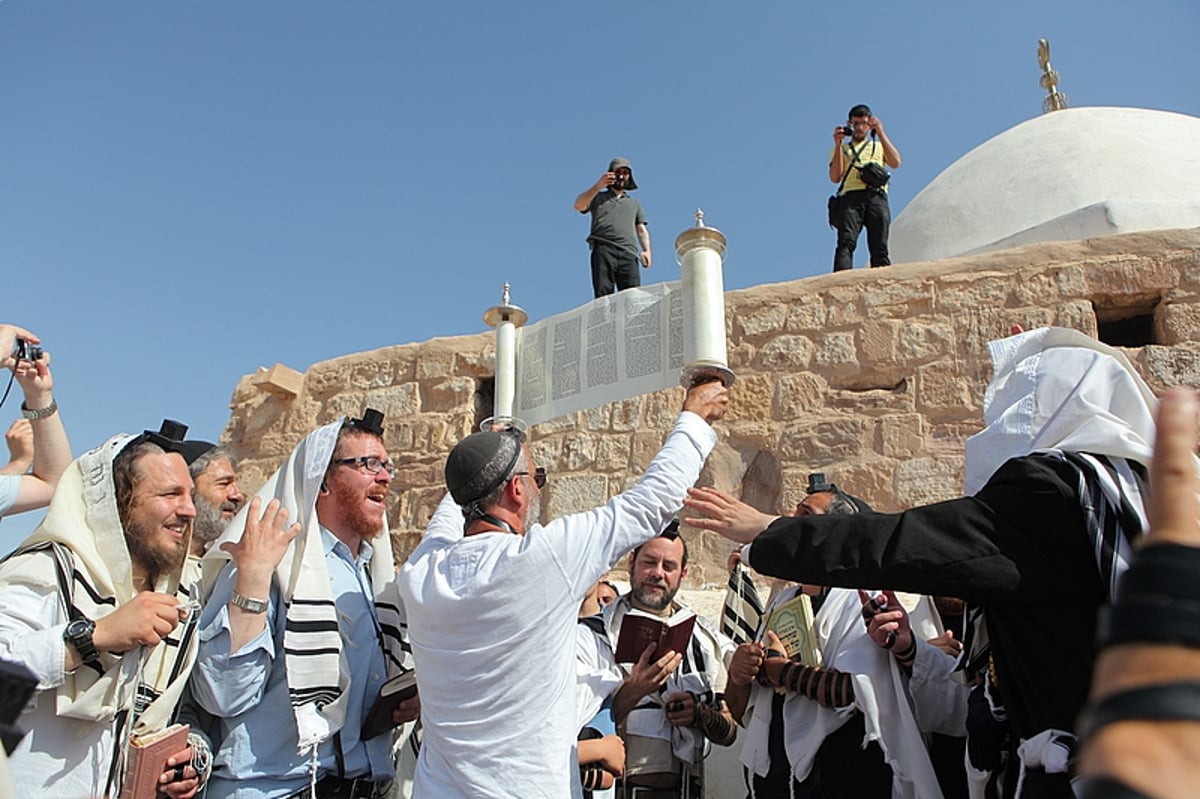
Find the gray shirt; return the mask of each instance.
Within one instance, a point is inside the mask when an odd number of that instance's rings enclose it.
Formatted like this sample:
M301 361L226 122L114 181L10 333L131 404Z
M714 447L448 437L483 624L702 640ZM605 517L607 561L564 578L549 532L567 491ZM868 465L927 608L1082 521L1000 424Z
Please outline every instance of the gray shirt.
M626 193L618 194L606 188L592 199L586 212L592 215L591 230L587 240L593 247L598 243L617 247L636 254L640 252L636 231L636 225L646 224L644 212L639 202Z

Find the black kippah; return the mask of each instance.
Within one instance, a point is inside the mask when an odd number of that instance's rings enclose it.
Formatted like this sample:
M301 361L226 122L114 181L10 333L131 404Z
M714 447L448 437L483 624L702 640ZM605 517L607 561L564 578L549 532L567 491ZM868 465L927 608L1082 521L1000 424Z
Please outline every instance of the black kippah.
M456 445L448 457L445 467L445 481L450 494L458 505L465 506L488 495L506 478L517 461L521 451L519 437L508 432L485 431L472 434Z
M199 440L186 440L181 443L178 450L189 466L216 447L216 445L210 442Z
M346 420L345 426L381 437L385 434L382 425L384 416L382 412L372 408L365 408L362 418L350 418Z
M140 435L130 440L121 450L123 452L141 443L150 442L155 444L168 452L174 452L183 455L185 445L184 438L188 430L188 426L174 420L164 419L158 432L146 430Z

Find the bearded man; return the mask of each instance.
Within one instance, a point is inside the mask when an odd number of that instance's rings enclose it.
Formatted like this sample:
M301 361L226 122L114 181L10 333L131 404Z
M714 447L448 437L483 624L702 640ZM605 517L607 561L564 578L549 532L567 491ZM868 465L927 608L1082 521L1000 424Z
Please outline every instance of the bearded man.
M361 419L338 420L309 434L207 552L203 564L206 605L201 624L202 645L190 689L198 705L217 719L218 746L208 797L271 798L303 796L373 798L386 795L394 775L391 736L365 731L364 722L386 679L409 666L403 612L392 581L394 568L384 506L394 472L383 442L382 413L368 408ZM391 714L394 724L417 718L420 704L414 696Z
M18 723L29 731L10 757L10 770L15 796L114 796L122 780L119 742L128 734L140 735L159 731L171 722L195 655L195 613L176 594L195 512L191 499L192 482L179 450L186 427L166 421L159 433L115 437L71 463L57 486L44 522L0 567L0 658L23 664L39 678L38 690ZM173 799L193 797L200 783L189 746L172 755L159 789Z

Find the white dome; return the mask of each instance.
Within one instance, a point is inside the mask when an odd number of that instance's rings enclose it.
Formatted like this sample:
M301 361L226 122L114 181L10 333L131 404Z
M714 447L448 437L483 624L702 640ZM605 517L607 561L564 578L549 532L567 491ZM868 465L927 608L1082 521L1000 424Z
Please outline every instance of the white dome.
M971 253L992 251L1042 241L1076 240L1127 232L1200 227L1200 118L1177 113L1141 109L1088 107L1052 112L1019 124L970 151L937 176L904 209L890 228L890 254L894 263L935 260Z

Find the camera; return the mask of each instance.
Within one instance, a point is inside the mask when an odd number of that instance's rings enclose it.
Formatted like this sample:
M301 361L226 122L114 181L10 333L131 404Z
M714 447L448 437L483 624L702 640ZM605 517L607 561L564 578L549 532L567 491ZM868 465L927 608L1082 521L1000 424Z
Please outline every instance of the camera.
M846 124L842 126L842 131L845 136L852 137L854 133L854 129L852 125Z
M16 338L14 349L12 354L17 360L36 361L42 358L44 351L42 347L34 345L24 339Z
M627 184L627 176L620 174L614 174L614 178L610 184L611 187L618 188L625 188Z

